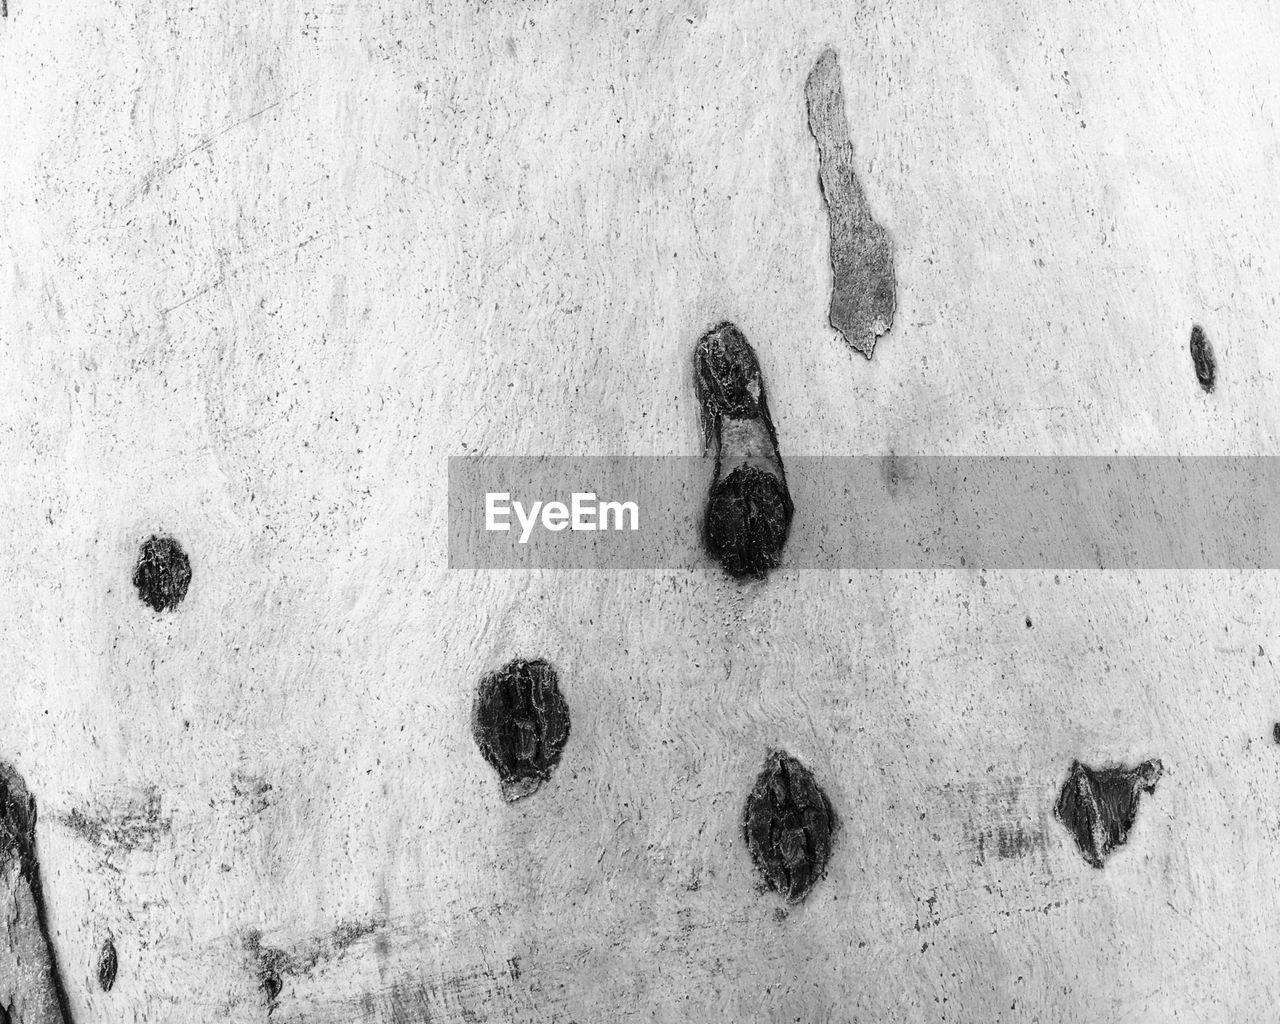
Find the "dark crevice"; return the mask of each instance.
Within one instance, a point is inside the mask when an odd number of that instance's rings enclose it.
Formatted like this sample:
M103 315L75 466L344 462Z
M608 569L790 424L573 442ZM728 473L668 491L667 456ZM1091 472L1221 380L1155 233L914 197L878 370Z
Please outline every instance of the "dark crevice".
M0 760L0 862L10 859L17 859L20 877L27 883L36 913L36 922L47 961L47 975L62 1021L71 1022L68 1002L50 937L47 908L45 903L35 842L37 806L23 779L13 767Z

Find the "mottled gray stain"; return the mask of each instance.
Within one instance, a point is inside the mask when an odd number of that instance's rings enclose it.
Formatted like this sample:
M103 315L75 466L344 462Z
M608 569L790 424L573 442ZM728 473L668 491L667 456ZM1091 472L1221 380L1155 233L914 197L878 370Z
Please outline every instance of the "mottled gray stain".
M283 990L282 971L289 960L285 951L262 945L260 932L252 931L245 938L245 947L252 957L255 972L266 1003L269 1015L274 1011Z
M559 761L570 732L569 708L559 689L556 670L547 661L517 659L482 679L474 701L472 721L474 738L483 756L498 774L504 800L513 801L532 794L548 779Z
M163 813L161 792L152 785L139 795L119 804L108 804L105 800L94 801L83 808L75 807L58 816L58 820L80 838L93 846L110 862L138 851L154 851L172 829L172 816Z
M695 350L695 380L706 447L715 452L715 472L703 522L703 540L708 551L733 577L762 577L779 565L787 538L793 510L758 358L740 330L726 320L702 335Z
M745 805L743 819L744 837L753 860L766 885L781 894L790 904L802 901L825 873L838 824L832 805L810 770L784 751L771 751Z
M848 125L840 68L834 49L824 51L807 78L805 89L809 126L818 148L820 188L829 213L830 255L833 277L828 319L850 345L870 360L878 337L892 329L896 306L896 286L891 242L885 230L873 219L863 186L855 169L855 154Z
M141 546L132 579L141 600L157 612L171 610L177 607L185 597L192 577L190 561L182 547L174 538L166 536L151 536Z
M1191 333L1189 347L1197 380L1201 388L1207 393L1214 392L1216 381L1216 359L1211 345L1202 327L1194 324Z
M1164 769L1159 760L1149 760L1132 769L1120 767L1092 769L1079 762L1074 762L1055 806L1055 814L1068 828L1085 860L1096 868L1102 868L1108 856L1125 843L1134 824L1142 793L1153 794Z

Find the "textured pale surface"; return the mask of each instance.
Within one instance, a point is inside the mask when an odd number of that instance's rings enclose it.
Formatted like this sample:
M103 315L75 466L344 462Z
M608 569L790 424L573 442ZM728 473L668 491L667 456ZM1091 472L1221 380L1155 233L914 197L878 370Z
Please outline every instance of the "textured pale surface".
M761 587L706 574L520 575L445 571L446 456L469 453L697 453L700 441L689 354L707 325L731 317L760 352L783 453L1274 453L1277 449L1280 15L1268 3L1072 2L591 5L587 3L173 3L12 0L0 30L0 515L0 747L41 801L38 839L55 943L77 1021L264 1021L267 1009L246 944L253 932L306 968L286 977L273 1021L1265 1021L1280 990L1280 752L1269 736L1279 712L1280 581L1273 574L778 573ZM895 241L898 317L870 365L828 327L827 225L802 98L805 74L825 45L840 52L853 139L871 205ZM772 745L810 765L844 821L826 880L784 920L775 894L760 895L738 828L742 802ZM516 655L549 657L573 712L572 736L556 776L532 799L508 806L469 736L471 692L481 675ZM1167 774L1104 872L1087 867L1049 811L1073 756L1091 763L1161 757ZM195 578L179 613L159 618L139 603L128 580L138 542L163 529L190 551ZM1204 323L1220 362L1217 394L1199 392L1186 346L1192 321ZM96 988L97 953L109 933L120 953L115 989Z

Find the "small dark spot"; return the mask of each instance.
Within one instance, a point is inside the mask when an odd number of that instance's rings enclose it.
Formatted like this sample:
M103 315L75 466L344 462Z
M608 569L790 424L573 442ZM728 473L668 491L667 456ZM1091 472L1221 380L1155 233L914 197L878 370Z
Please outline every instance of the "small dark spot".
M784 751L771 751L745 805L743 820L744 837L754 862L768 887L781 893L789 904L799 903L824 875L838 825L835 813L827 797L808 768Z
M1280 722L1278 722L1273 725L1273 737L1276 743L1280 745Z
M1027 629L1031 629L1033 624L1032 625L1032 620L1029 615L1025 617L1025 625Z
M118 961L116 949L112 940L108 938L104 943L99 956L97 972L100 985L103 991L110 992L115 982L118 969Z
M1211 393L1215 390L1216 372L1216 361L1212 347L1203 329L1198 325L1193 325L1190 338L1190 351L1199 385L1207 393Z
M152 536L142 544L132 579L141 599L157 612L175 609L185 597L192 577L190 561L179 543L170 536Z
M1073 765L1055 806L1055 814L1071 832L1086 861L1096 868L1102 868L1109 854L1125 843L1135 820L1141 793L1153 793L1163 771L1160 760L1149 760L1132 769L1118 767L1091 769L1077 761Z
M773 917L775 922L780 923L786 921L789 915L787 910L783 907L779 907L774 909Z
M266 968L261 975L261 984L269 1004L274 1004L281 994L283 983L280 974L272 968Z
M547 661L517 659L485 677L480 683L473 707L473 734L483 756L498 773L504 799L512 801L533 793L548 779L559 761L570 732L569 708L560 691L556 670Z

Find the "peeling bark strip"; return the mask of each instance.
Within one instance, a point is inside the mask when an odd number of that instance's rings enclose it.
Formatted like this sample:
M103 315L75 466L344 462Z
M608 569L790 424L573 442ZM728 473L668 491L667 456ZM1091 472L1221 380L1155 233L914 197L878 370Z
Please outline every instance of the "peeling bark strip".
M1091 769L1077 761L1073 765L1055 806L1055 814L1071 832L1086 861L1096 868L1102 868L1108 855L1125 843L1135 820L1141 793L1153 793L1163 771L1160 760L1149 760L1132 769L1121 768Z
M841 333L847 342L870 360L878 337L889 332L895 316L896 288L891 245L885 230L873 219L863 188L854 168L854 150L851 142L838 59L834 50L825 50L808 76L805 89L809 126L818 148L820 187L829 212L830 247L833 281L829 315L830 324Z
M71 1019L49 938L35 846L36 804L20 775L9 765L0 761L0 923L0 1007L14 1024L65 1024Z
M174 609L185 598L192 575L189 559L178 542L168 536L151 536L141 546L132 579L141 599L157 612Z
M104 943L99 956L97 972L99 983L104 992L110 992L116 980L118 969L117 951L112 940L108 938Z
M744 837L754 862L768 886L782 894L789 904L800 903L825 872L838 823L830 802L810 771L793 757L783 751L771 751L745 806L743 824Z
M1202 328L1198 325L1193 325L1190 340L1190 350L1198 383L1206 393L1212 393L1215 387L1216 377L1216 362L1213 350Z
M709 552L734 577L761 577L780 564L793 510L756 353L736 326L725 320L702 336L695 351L695 382L698 393L705 445L715 450L716 466L704 522L704 542Z
M559 761L570 731L569 708L558 687L557 672L546 660L517 660L484 677L480 684L473 708L473 734L482 754L499 775L503 799L510 802L532 794L548 779Z

